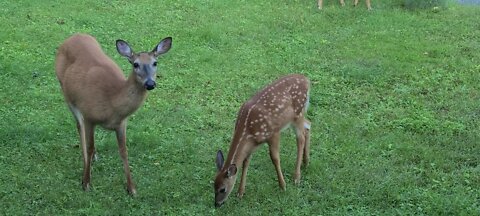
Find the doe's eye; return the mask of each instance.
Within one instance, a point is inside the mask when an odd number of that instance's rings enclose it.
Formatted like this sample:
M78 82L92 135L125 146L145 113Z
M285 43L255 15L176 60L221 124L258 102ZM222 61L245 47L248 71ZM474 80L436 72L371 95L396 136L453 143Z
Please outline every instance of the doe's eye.
M135 62L133 65L134 68L138 68L139 66L139 64Z
M226 188L223 188L218 191L221 193L225 193L226 192Z
M155 61L153 64L154 68L155 67L157 66L157 62Z

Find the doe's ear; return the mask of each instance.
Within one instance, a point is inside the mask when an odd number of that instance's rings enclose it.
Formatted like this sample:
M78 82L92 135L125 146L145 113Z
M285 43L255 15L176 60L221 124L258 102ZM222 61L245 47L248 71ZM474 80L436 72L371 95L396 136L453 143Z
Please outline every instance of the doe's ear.
M116 41L116 47L119 54L125 57L130 58L133 56L133 52L132 50L126 41L120 39Z
M229 178L237 173L237 168L235 164L231 164L228 168L227 170L226 177L228 177Z
M172 43L172 37L167 37L163 39L152 51L156 57L167 52L168 52L171 47Z
M224 163L224 159L223 154L220 149L219 151L218 149L216 157L216 163L217 171L220 171L223 167Z

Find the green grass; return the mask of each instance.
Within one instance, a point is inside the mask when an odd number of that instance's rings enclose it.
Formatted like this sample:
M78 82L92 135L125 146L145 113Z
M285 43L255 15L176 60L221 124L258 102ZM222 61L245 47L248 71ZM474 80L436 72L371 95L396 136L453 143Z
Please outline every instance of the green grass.
M372 2L374 10L368 13L362 0L359 8L339 7L337 1L326 1L323 12L316 10L316 1L220 1L155 1L151 0L21 1L0 1L0 191L1 215L173 214L188 215L208 214L365 215L480 215L480 54L480 8L459 6L451 2L439 10L405 11L392 3ZM53 67L56 48L75 31L95 35L106 52L128 73L130 66L115 50L115 40L120 38L129 42L135 50L149 50L166 36L173 36L173 48L160 61L160 79L142 107L129 119L127 144L129 148L129 159L138 191L138 197L130 198L125 191L125 179L113 132L96 129L96 143L99 156L92 169L93 191L85 192L81 190L81 152L73 118L65 105ZM236 115L240 105L262 87L280 76L289 73L303 73L312 80L311 104L308 117L312 122L311 165L302 172L302 185L294 186L293 179L296 146L290 130L282 138L281 160L288 187L285 193L279 190L274 169L266 145L254 153L249 171L246 193L241 201L233 195L221 209L213 208L213 184L216 149L228 150Z

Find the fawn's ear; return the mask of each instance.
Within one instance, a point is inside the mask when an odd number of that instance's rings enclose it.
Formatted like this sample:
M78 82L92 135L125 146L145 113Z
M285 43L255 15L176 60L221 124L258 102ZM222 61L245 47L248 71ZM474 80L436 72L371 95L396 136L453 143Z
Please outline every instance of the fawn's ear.
M228 168L226 175L227 178L229 178L237 173L237 168L235 164L231 164Z
M168 37L166 38L165 38L161 41L159 43L152 51L156 57L167 52L168 52L171 47L172 43L172 37Z
M223 154L220 149L219 151L218 149L216 157L216 163L217 171L220 171L223 167L224 163L224 159Z
M116 41L116 47L119 54L130 59L133 55L133 51L132 50L126 41L120 39Z

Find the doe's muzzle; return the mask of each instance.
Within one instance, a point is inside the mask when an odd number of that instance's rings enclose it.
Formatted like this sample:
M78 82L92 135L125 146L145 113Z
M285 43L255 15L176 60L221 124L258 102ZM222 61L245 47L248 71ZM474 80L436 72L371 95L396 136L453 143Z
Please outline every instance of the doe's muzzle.
M155 88L156 84L155 81L149 79L149 80L146 81L144 85L147 90L151 90Z

